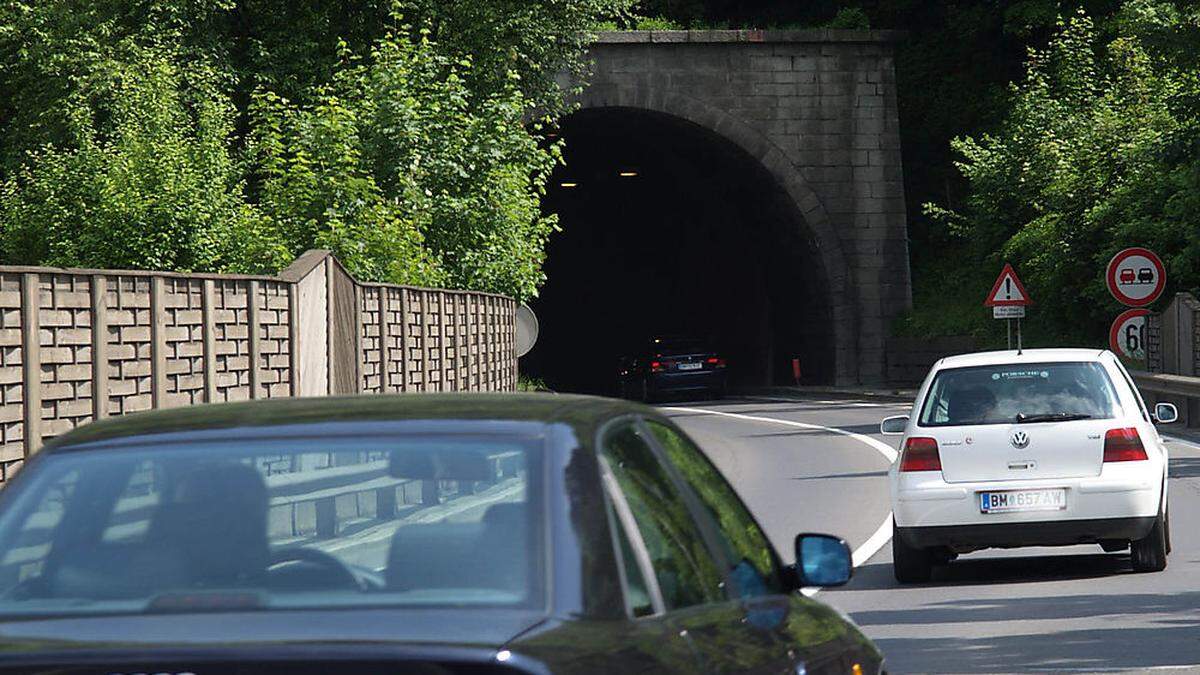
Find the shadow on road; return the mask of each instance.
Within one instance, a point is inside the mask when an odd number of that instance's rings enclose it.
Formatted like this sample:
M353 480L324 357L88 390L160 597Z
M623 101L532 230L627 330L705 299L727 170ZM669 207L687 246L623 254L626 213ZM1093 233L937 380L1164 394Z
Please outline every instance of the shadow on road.
M881 637L874 641L888 658L891 672L950 672L961 673L1024 672L1042 670L1138 669L1155 666L1200 664L1200 614L1200 590L1177 593L1053 595L1041 597L986 597L941 601L931 592L927 603L895 610L881 609L853 612L852 619L865 628L918 627L904 632L920 636L928 633L937 637ZM1035 583L1096 578L1098 583L1121 583L1116 579L1131 573L1127 554L1097 554L961 560L937 571L931 583L903 587L917 589L984 584ZM859 568L847 590L898 589L889 563L877 563ZM1046 631L1044 626L1021 623L1061 620L1087 622L1095 619L1123 627ZM976 636L947 637L942 626L980 626ZM993 624L1022 634L990 635L987 624Z
M795 476L791 480L802 481L820 480L831 479L861 478L880 477L886 477L889 473L885 470L879 471L828 474L808 476Z
M1005 583L1019 583L1023 584L1094 578L1105 578L1132 573L1128 553L1101 554L1088 555L1061 555L968 559L957 560L949 565L936 568L932 580L928 583L902 586L895 581L891 563L876 563L857 568L853 579L845 588L849 590L881 590L901 588L979 585L993 585Z
M1195 478L1200 477L1200 458L1196 457L1172 458L1169 463L1169 474L1171 478Z
M799 436L811 436L815 435L836 436L843 435L818 428L816 429L799 429L795 431L746 434L745 437ZM864 424L862 425L831 425L836 428L845 431L862 435L879 434L879 424Z
M1068 670L1078 672L1122 670L1141 673L1151 667L1182 666L1200 663L1200 643L1195 638L1200 621L1186 621L1186 625L1167 627L1123 628L1057 631L1051 634L1031 634L962 638L948 637L926 638L887 638L874 640L887 659L891 673L1005 673Z

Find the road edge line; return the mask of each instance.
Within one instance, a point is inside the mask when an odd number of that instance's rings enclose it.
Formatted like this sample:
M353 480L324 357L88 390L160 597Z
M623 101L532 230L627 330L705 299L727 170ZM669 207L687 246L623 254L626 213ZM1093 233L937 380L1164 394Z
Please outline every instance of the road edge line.
M666 406L659 409L665 411L688 412L707 414L762 423L773 424L825 431L846 436L863 443L876 450L891 464L896 459L897 451L883 442L865 435L839 428L809 423L698 408L673 406ZM893 515L890 510L878 529L862 544L852 552L852 565L857 568L870 559L891 540L891 527ZM822 589L809 587L800 589L805 596L811 597Z

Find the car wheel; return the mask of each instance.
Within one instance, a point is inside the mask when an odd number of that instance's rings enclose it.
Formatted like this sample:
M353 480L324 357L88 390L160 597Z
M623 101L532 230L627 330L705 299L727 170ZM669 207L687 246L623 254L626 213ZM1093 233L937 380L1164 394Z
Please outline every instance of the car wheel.
M1140 572L1155 572L1163 570L1167 565L1167 520L1165 514L1160 513L1150 531L1145 538L1131 542L1131 557L1134 570Z
M1166 545L1166 552L1169 556L1172 550L1170 529L1169 508L1164 517L1164 525Z
M893 556L893 569L896 580L901 583L917 583L929 581L932 573L933 559L930 551L908 545L899 535L893 522L892 550Z

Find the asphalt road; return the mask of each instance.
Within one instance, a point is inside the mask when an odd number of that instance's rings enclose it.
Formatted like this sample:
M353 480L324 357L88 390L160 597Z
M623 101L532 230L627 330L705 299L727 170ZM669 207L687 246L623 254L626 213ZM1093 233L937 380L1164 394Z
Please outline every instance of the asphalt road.
M736 487L786 561L793 561L792 540L800 532L827 532L843 536L856 552L856 576L846 587L821 591L816 597L848 613L885 653L892 673L979 673L1046 671L1084 672L1161 670L1200 673L1200 446L1172 441L1169 495L1174 546L1166 572L1139 575L1131 571L1127 554L1105 554L1096 546L980 552L961 557L927 584L900 586L893 579L891 567L886 447L895 448L895 438L878 436L878 421L888 415L906 413L907 405L856 400L808 400L792 401L738 400L673 403L666 411L693 436Z

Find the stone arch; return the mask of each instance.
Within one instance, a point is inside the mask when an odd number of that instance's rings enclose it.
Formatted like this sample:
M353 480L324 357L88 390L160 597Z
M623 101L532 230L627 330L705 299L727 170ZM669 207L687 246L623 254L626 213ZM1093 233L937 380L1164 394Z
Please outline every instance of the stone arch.
M693 97L641 87L606 84L588 86L578 99L581 109L620 108L649 111L689 122L736 146L764 167L788 196L816 244L829 297L832 345L830 350L835 360L835 383L854 383L859 379L856 361L857 342L850 266L840 241L821 200L783 150L765 135L728 112Z

